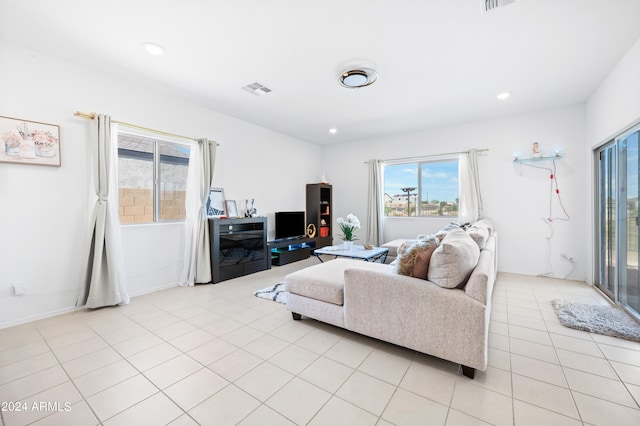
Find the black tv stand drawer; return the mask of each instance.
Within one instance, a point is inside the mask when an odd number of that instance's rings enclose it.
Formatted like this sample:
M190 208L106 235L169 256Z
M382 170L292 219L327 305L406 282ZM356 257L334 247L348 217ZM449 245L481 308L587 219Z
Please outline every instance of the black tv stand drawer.
M315 238L308 238L305 237L294 240L284 241L272 241L268 243L271 254L271 264L273 265L280 266L297 261L309 258L316 245Z
M276 253L272 252L272 265L280 266L297 261L306 259L310 257L311 251L309 248L300 248L293 250L283 251Z

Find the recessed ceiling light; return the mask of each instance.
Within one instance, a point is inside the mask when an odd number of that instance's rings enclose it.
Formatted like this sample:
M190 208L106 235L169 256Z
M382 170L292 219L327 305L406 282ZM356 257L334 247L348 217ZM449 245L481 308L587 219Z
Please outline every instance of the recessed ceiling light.
M497 95L497 99L502 100L504 100L510 97L511 95L511 93L509 92L503 92Z
M143 43L143 44L147 52L151 54L156 56L161 55L164 53L164 48L156 43L148 42Z
M330 128L329 131L331 134L335 134L337 133L337 129L335 128Z
M375 70L367 68L360 68L345 71L340 75L339 80L340 84L344 87L354 89L368 86L372 84L377 80L378 76L377 72Z

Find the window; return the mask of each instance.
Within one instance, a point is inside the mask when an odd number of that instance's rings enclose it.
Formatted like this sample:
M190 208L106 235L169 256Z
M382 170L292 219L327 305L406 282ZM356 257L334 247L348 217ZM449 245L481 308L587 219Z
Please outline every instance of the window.
M386 165L384 169L384 189L385 193L384 208L385 216L402 216L437 217L450 216L457 217L459 201L458 166L458 159L442 160Z
M186 215L185 206L187 177L190 151L189 146L144 135L124 132L118 132L118 176L120 219L120 224L132 224L177 221L184 220Z

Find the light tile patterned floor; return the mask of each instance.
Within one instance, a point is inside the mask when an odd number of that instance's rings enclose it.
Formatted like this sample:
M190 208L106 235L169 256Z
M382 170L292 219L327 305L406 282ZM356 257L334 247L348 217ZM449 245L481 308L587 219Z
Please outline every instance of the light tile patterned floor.
M172 289L134 298L128 306L73 313L0 330L0 400L7 411L2 411L0 425L208 425L464 425L640 425L640 344L561 327L549 301L555 298L594 303L606 303L599 293L584 283L500 273L494 292L488 369L470 380L461 375L457 365L358 335L308 319L294 322L283 305L252 296L255 290L280 282L286 273L318 262L311 259L218 284Z

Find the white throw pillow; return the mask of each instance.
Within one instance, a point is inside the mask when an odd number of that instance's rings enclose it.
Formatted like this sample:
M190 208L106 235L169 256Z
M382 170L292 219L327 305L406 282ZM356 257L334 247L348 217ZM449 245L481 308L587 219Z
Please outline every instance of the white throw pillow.
M466 231L469 236L475 241L480 249L486 248L485 247L489 238L489 229L484 227L478 227L472 226Z
M455 288L464 285L479 260L480 252L478 245L463 229L455 229L448 232L438 247L431 256L428 272L427 279L440 287L449 288Z

